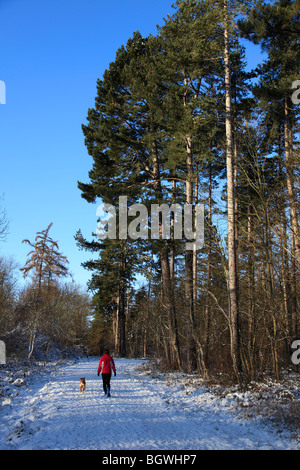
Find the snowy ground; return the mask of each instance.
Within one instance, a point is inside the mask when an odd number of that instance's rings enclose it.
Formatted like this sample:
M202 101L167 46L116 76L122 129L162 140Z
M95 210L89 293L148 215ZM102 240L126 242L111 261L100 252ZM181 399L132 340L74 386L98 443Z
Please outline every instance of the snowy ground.
M112 378L112 398L107 398L103 395L101 381L97 376L98 358L88 358L75 363L68 363L35 378L25 385L20 376L15 383L6 384L8 388L19 389L17 396L4 398L0 407L0 449L35 450L43 449L58 450L198 450L214 449L221 450L231 449L250 450L300 450L299 441L293 439L286 430L277 428L261 417L251 418L245 416L244 412L250 399L248 395L234 394L218 395L202 385L194 378L178 374L151 374L148 370L141 367L143 360L116 359L117 376ZM79 381L81 377L86 377L87 387L85 394L79 394ZM240 413L236 406L239 398L243 400L243 406Z

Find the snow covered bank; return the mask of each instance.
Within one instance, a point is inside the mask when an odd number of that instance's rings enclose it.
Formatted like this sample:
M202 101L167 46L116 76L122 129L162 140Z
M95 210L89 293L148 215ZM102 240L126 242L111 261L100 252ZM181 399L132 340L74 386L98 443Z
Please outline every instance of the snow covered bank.
M39 376L34 380L19 388L19 394L9 401L3 399L0 411L0 449L54 449L145 450L191 450L214 449L300 449L299 443L291 438L287 430L268 425L264 417L250 417L244 413L251 400L255 400L255 394L215 393L202 385L196 377L182 374L152 374L142 367L144 360L116 359L117 376L112 378L112 398L105 398L102 391L101 378L97 377L98 358L91 358L62 366L56 370L50 370L47 375ZM87 388L84 394L79 394L79 383L81 376L86 378Z

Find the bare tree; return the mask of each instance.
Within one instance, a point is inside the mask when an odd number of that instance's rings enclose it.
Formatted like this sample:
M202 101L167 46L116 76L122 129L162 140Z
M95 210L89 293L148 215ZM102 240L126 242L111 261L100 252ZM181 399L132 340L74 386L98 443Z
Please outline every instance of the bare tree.
M6 237L8 233L9 225L6 212L4 208L2 206L1 208L1 203L3 199L3 195L0 197L0 241L2 241L2 242L6 240Z
M46 287L50 288L54 280L68 274L68 270L66 266L68 263L67 258L58 251L58 243L49 236L49 231L52 226L52 222L45 230L38 232L34 243L26 239L22 241L30 246L34 249L28 253L28 258L22 270L25 278L31 272L33 284L33 294L31 297L31 308L32 314L30 323L30 334L28 356L29 360L33 352L36 337L39 325L44 314L44 309L42 292L42 288Z
M50 228L52 227L52 222L45 230L38 232L34 243L33 243L26 239L22 241L30 246L34 249L28 253L28 258L23 268L20 270L24 272L24 278L32 271L32 278L40 290L42 283L50 284L53 278L58 277L66 276L68 272L66 265L68 263L67 258L58 252L58 243L52 239L49 235Z

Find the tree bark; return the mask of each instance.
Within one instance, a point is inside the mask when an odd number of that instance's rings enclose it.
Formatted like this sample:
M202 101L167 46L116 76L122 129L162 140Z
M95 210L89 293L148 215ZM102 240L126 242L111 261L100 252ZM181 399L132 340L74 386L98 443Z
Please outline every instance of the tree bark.
M255 297L254 254L253 225L253 218L251 201L249 195L248 210L248 228L247 232L248 256L248 352L250 375L253 379L255 376L255 353L254 349L255 343L255 324L254 307Z
M284 131L285 153L286 176L290 213L291 235L291 294L291 328L292 328L291 332L294 340L297 335L297 280L300 264L300 242L299 231L294 183L294 175L292 157L293 159L293 138L290 107L290 101L288 97L285 97L285 110Z
M194 285L193 278L194 272L193 268L194 256L194 251L185 249L185 308L186 330L187 370L189 372L196 369L196 354L194 336ZM193 161L192 138L187 135L187 169L186 192L186 203L193 206Z
M225 95L226 113L225 117L226 131L226 157L227 179L227 201L228 223L228 277L229 299L230 325L231 353L233 369L238 381L240 377L240 362L239 339L239 314L238 303L237 280L236 248L235 231L235 205L234 184L233 161L232 115L231 92L230 50L229 45L228 14L228 5L227 0L224 0L224 54L225 76Z
M208 356L209 340L210 318L211 311L210 300L210 296L209 292L211 287L211 265L212 243L212 165L210 160L209 165L209 183L208 206L208 248L207 257L207 287L204 318L204 347L203 345L204 353L204 358L203 358L206 369L208 369Z
M295 249L297 262L300 267L300 245L299 230L297 216L297 211L295 198L294 181L293 167L292 160L292 131L290 111L289 100L286 96L285 101L285 118L284 127L285 149L285 161L287 177L287 185L289 201L290 208L291 228L294 236L295 242Z
M116 323L115 336L115 354L121 357L126 357L126 324L125 301L125 282L124 280L125 262L124 258L120 263L120 280L118 292L117 307Z
M175 369L181 369L180 351L179 346L178 331L174 298L174 293L172 287L168 248L165 242L161 239L160 258L161 269L162 275L163 293L163 304L167 311L169 335L170 365ZM154 190L162 201L162 189L161 185L159 163L156 144L154 140L152 148L153 178ZM159 233L162 234L162 225L160 217L159 220Z

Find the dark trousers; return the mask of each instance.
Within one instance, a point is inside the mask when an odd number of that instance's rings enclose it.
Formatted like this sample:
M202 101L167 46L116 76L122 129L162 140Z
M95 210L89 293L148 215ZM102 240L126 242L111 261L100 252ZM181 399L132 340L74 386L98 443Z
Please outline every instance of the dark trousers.
M102 373L103 387L103 389L105 393L109 390L110 390L110 383L111 377L111 373Z

